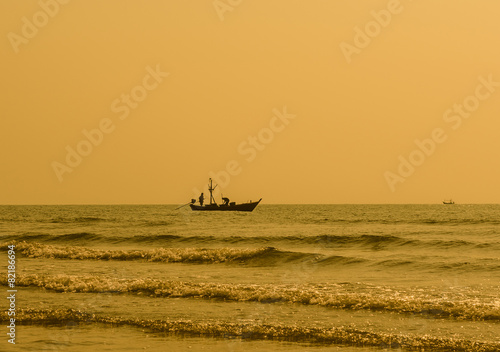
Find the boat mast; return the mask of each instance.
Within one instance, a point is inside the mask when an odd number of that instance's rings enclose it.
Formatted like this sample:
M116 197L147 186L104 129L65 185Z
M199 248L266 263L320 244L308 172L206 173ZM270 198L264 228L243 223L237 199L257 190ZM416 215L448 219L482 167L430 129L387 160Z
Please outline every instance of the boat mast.
M215 198L214 198L212 193L214 189L218 186L212 187L212 180L213 179L209 178L209 183L208 187L209 185L210 199L210 205L214 204L218 204L215 202Z

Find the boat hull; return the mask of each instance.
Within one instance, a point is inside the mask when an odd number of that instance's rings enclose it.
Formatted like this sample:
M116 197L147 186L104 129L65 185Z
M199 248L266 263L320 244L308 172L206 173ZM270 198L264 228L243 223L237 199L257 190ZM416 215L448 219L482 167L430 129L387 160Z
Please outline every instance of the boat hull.
M198 205L190 204L191 209L194 211L240 211L249 212L253 211L258 204L259 204L262 199L258 200L260 201L239 204L221 205L214 204L210 204L202 206Z

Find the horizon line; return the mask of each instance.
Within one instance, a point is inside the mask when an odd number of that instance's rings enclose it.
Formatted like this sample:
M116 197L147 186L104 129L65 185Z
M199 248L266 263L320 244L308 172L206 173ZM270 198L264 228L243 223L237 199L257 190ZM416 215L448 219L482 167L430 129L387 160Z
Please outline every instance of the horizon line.
M99 206L122 205L147 205L170 206L176 206L181 205L187 203L24 203L14 204L0 204L0 206L79 206L86 205ZM500 203L466 203L444 204L441 202L434 203L264 203L259 205L499 205Z

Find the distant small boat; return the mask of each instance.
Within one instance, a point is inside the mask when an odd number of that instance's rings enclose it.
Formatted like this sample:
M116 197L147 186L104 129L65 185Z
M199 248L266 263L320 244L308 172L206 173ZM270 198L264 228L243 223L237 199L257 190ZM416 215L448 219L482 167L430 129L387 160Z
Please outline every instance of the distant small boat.
M252 202L236 204L235 202L229 202L229 198L223 198L223 204L217 204L213 196L213 192L217 186L213 187L212 180L210 177L209 182L210 201L209 204L203 205L203 202L200 202L200 205L195 205L196 201L195 198L191 200L190 206L193 211L242 211L249 212L253 211L260 202L262 198L255 202ZM201 201L203 198L203 193L200 197Z
M443 204L446 204L451 205L456 203L451 199L449 200L445 200L444 199Z

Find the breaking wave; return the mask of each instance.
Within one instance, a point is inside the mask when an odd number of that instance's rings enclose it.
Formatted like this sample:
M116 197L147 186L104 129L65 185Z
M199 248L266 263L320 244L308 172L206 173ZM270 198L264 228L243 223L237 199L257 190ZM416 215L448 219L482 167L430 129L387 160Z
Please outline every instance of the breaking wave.
M227 264L257 266L276 266L296 263L313 265L317 267L352 266L359 266L386 267L418 270L443 271L466 270L470 272L480 271L485 272L497 272L500 268L498 260L494 258L477 258L474 262L455 260L433 256L430 261L428 256L408 256L404 259L351 257L338 255L330 255L280 250L274 247L248 248L164 248L133 250L111 250L95 249L78 246L55 246L44 244L12 241L8 243L16 245L16 252L25 257L34 258L78 260L126 261L140 261L170 263L199 264ZM0 245L0 251L7 251L7 243Z
M500 305L494 300L487 302L471 296L465 296L460 292L450 293L445 297L433 295L422 291L410 291L406 294L386 288L368 286L361 292L353 292L351 286L341 284L263 285L205 283L198 283L152 279L110 279L94 276L78 276L64 275L50 276L32 274L17 276L16 285L22 287L39 287L57 292L74 293L104 293L140 295L155 298L186 298L213 299L227 301L271 303L286 303L321 306L335 309L380 311L419 315L432 318L444 318L468 320L481 320L500 321ZM7 279L1 276L0 281L1 285L7 285Z
M457 351L466 352L497 352L500 348L500 344L496 343L478 342L465 339L413 335L407 334L378 333L342 326L329 328L305 327L300 327L292 325L278 324L208 322L200 323L188 321L150 320L114 317L91 314L75 309L58 310L46 309L41 310L33 309L23 309L16 316L16 320L23 324L42 325L62 325L70 323L91 324L104 324L110 327L117 326L130 326L157 333L165 333L188 337L203 337L233 339L238 338L248 340L270 340L322 344L341 344L355 346L374 346L389 349Z
M193 248L161 248L149 250L107 250L93 249L76 246L66 247L48 245L37 243L28 243L24 241L9 243L15 245L17 253L30 258L66 259L87 260L119 260L124 261L141 260L153 262L214 264L230 262L236 263L259 264L268 265L281 262L289 262L295 260L301 260L307 257L314 257L313 254L280 251L273 247L268 247L256 249L241 249L223 248L215 249ZM0 248L5 252L7 249L7 244L3 244Z
M2 237L6 240L34 242L32 241L61 244L68 244L85 242L123 244L172 245L180 244L211 245L259 245L266 246L270 243L288 245L306 245L329 248L344 248L348 247L361 248L367 248L377 250L396 248L435 249L461 249L465 250L480 249L500 250L500 241L486 242L479 242L460 240L428 240L402 237L391 235L326 235L304 236L299 235L281 236L235 236L193 235L189 236L168 234L124 236L116 235L105 235L89 232L79 232L58 235L43 233L26 233L19 235L9 235ZM161 226L162 222L158 222L156 226Z

